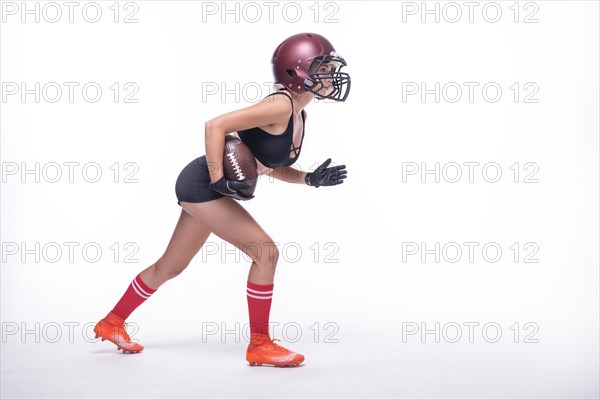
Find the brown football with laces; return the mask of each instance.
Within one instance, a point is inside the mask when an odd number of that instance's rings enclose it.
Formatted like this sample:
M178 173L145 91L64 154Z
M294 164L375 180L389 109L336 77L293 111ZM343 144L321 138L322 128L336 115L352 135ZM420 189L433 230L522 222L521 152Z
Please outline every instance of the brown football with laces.
M250 149L238 138L231 134L227 134L225 140L223 162L224 173L225 179L243 182L250 186L246 189L242 189L238 190L241 196L234 195L233 197L239 200L247 200L254 194L257 184L259 173L258 165L254 156Z

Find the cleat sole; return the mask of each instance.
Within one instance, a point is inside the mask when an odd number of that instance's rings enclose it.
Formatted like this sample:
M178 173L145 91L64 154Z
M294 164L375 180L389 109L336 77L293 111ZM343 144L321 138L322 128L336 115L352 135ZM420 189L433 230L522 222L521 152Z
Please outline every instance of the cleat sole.
M286 364L264 363L256 362L249 362L249 365L252 366L262 366L263 364L266 365L271 365L274 367L282 368L289 367L297 367L301 364L300 363Z
M279 364L274 364L275 367L285 368L288 367L296 367L300 365L298 364L285 364L277 365Z

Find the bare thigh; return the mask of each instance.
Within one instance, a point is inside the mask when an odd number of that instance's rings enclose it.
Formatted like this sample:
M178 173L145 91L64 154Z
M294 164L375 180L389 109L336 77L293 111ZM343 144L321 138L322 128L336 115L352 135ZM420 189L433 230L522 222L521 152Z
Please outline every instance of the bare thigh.
M223 197L216 200L203 203L196 203L180 202L182 207L199 222L220 238L230 243L243 251L262 269L274 269L279 255L277 247L271 238L251 215L237 201L229 197Z
M169 243L163 255L151 266L141 273L142 280L152 288L157 288L166 281L178 275L189 265L191 261L205 243L211 232L208 228L182 209L180 216Z

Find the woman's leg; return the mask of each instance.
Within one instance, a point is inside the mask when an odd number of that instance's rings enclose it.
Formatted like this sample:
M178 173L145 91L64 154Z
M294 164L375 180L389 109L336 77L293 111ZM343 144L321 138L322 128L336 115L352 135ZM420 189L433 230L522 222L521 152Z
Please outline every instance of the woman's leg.
M245 209L235 200L229 197L225 197L205 203L192 203L180 202L183 208L203 225L208 227L213 233L243 251L253 260L251 265L247 283L247 298L249 314L251 336L258 334L268 336L269 317L273 292L275 270L279 255L277 247L271 238Z
M181 214L170 241L163 255L153 264L141 272L133 279L128 288L111 312L123 319L127 319L131 313L153 294L164 282L177 276L186 268L205 242L210 234L210 230L195 219L182 209Z
M118 348L126 352L138 352L143 350L143 346L138 343L132 343L130 338L124 328L125 321L131 313L153 294L164 282L178 275L186 268L205 242L210 234L210 230L192 217L186 211L182 210L179 220L165 252L158 261L138 274L129 285L125 293L106 317L96 324L94 330L97 338L102 337L102 340L108 340L116 344Z
M229 197L224 197L216 200L204 203L191 203L181 202L182 207L191 215L215 234L224 240L232 244L250 256L253 260L248 277L247 288L247 297L250 322L251 340L246 353L246 360L252 365L271 364L277 366L295 366L304 361L304 356L275 344L268 335L268 325L271 303L275 270L279 256L278 248L270 237L246 210L235 200Z
M181 202L181 206L202 225L208 228L211 232L245 252L253 260L248 277L248 281L261 285L273 284L276 265L279 257L279 251L272 239L254 219L237 201L229 197L224 197L209 202L201 203L195 203Z
M211 233L210 229L191 216L189 213L182 209L180 217L170 241L164 253L155 263L144 270L140 274L141 279L150 287L155 290L159 288L165 282L179 275L188 265L204 244Z

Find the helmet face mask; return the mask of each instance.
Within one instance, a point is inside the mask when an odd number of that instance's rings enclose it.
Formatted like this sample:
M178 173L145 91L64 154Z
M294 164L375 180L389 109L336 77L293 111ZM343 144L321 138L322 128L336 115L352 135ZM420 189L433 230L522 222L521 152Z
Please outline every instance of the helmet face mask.
M305 89L315 94L318 99L330 99L343 102L345 101L349 93L351 80L349 74L341 71L341 68L347 65L344 59L333 51L334 55L320 56L315 56L308 70L310 78L305 79L304 83ZM321 94L320 91L327 86L324 81L329 81L329 86L333 89L326 94ZM335 67L330 71L320 72L322 66L330 66Z
M350 87L350 75L340 70L347 65L346 61L337 53L330 42L321 35L314 33L301 33L292 36L283 41L276 49L272 57L273 71L276 83L280 84L289 89L300 94L308 91L314 94L317 99L331 99L337 101L345 101L349 93Z

